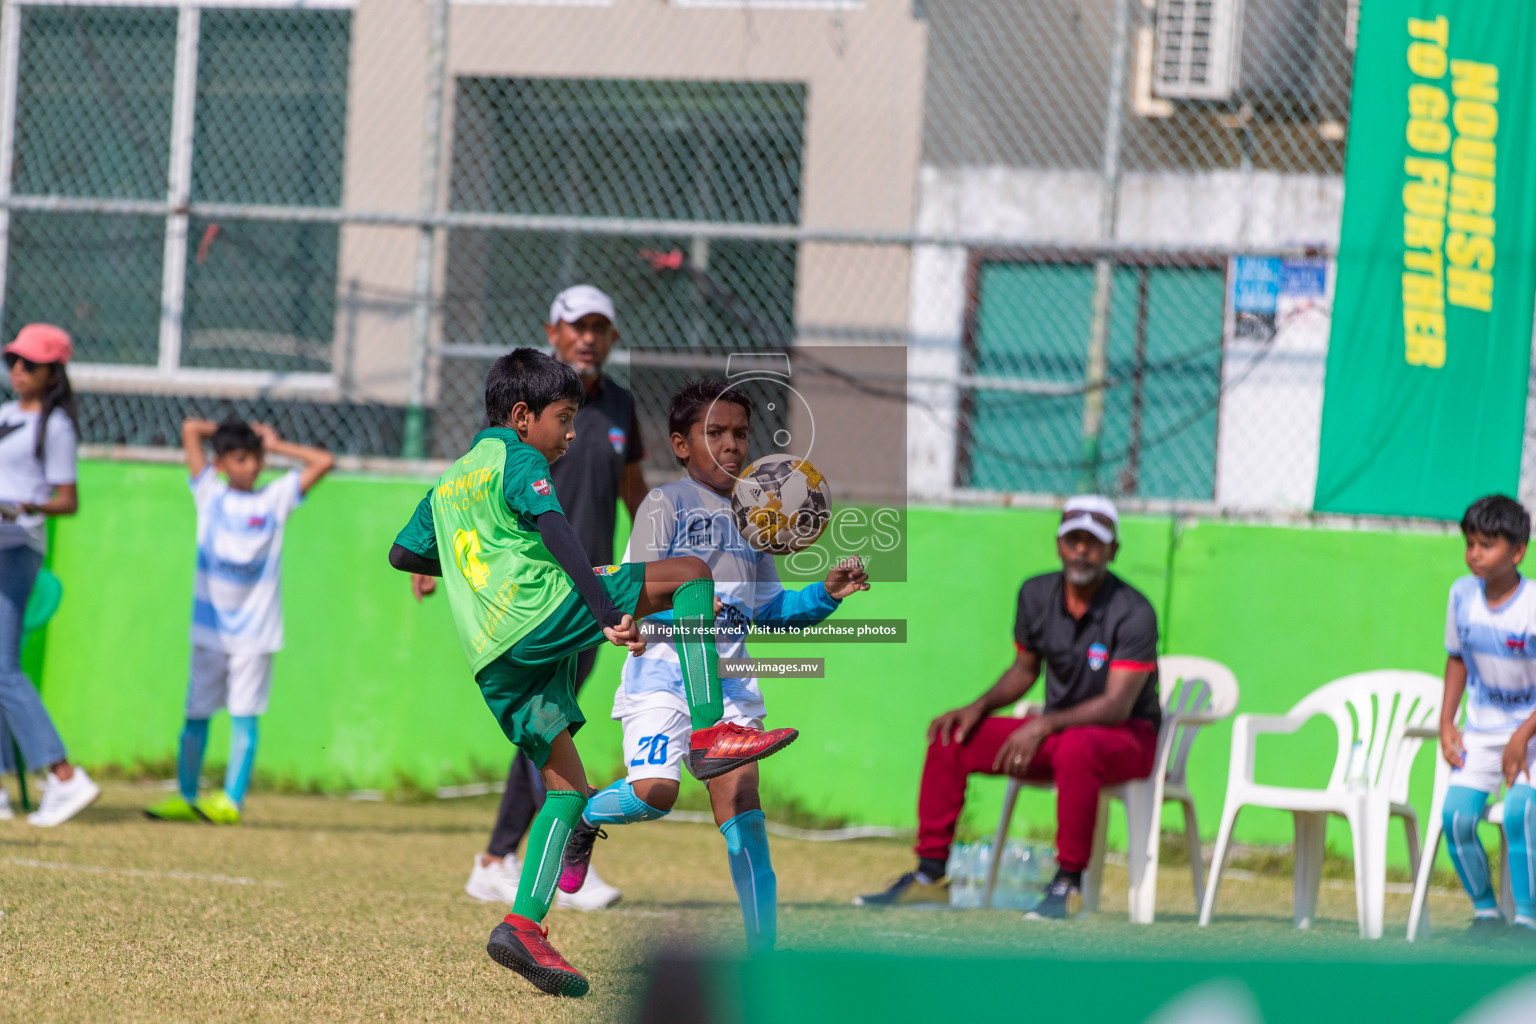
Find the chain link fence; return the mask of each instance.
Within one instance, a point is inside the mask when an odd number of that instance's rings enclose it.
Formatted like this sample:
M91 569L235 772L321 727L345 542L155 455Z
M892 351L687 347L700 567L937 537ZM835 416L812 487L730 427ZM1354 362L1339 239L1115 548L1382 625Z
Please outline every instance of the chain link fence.
M84 441L109 445L173 445L183 415L269 419L282 433L356 457L453 458L480 424L485 366L510 346L541 343L551 298L565 285L590 281L614 296L623 340L610 370L635 390L653 480L676 474L665 440L665 404L680 377L717 372L730 353L791 352L795 387L823 388L817 428L853 454L900 446L906 492L931 500L1058 495L1086 487L1136 501L1271 512L1311 508L1348 113L1355 0L611 0L481 3L362 0L6 3L0 6L0 329L7 336L34 319L59 323L75 336ZM788 401L762 423L763 447L794 418ZM860 348L901 354L863 364L846 354Z

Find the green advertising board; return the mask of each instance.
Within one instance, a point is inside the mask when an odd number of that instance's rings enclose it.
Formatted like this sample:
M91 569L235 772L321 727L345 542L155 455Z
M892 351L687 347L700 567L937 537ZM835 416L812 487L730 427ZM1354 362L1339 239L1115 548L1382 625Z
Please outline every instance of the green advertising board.
M1514 493L1518 482L1531 347L1536 227L1536 102L1536 4L1486 0L1376 0L1363 6L1354 76L1337 283L1328 356L1315 507L1335 512L1458 518L1469 501L1492 492Z

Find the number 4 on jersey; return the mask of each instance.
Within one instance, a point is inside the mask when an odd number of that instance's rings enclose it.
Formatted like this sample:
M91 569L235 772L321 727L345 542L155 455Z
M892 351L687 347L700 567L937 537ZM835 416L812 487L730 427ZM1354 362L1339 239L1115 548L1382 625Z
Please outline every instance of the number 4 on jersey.
M489 570L480 557L481 547L477 531L457 530L453 539L455 558L460 571L477 591L484 588L488 584Z

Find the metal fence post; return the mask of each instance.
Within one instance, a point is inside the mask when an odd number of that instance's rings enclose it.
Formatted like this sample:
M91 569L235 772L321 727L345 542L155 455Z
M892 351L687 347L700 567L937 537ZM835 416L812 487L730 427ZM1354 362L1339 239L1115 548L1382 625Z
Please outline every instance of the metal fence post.
M421 179L421 212L423 220L418 229L409 371L408 405L405 419L402 457L419 460L425 456L425 409L430 341L433 274L437 257L437 230L431 219L438 213L439 197L438 177L441 164L442 129L445 100L448 0L431 0L426 107L424 116Z
M1115 261L1102 251L1095 263L1093 306L1086 365L1081 469L1079 479L1079 491L1097 491L1100 464L1108 342ZM1125 92L1125 67L1127 59L1129 28L1129 0L1113 0L1115 12L1110 62L1110 76L1106 99L1101 171L1102 180L1099 223L1099 241L1107 250L1115 241L1119 191L1121 133Z

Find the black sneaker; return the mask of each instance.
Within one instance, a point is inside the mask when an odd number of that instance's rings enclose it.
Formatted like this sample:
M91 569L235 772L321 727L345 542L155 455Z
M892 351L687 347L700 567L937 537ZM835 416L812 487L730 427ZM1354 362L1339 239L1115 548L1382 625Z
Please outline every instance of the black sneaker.
M948 907L950 903L948 878L943 878L927 883L914 872L909 872L899 877L886 891L854 897L853 905L871 907L884 907L899 906L911 908L929 908Z
M1464 935L1464 941L1476 944L1482 944L1502 938L1511 930L1504 918L1500 916L1481 916L1475 917Z
M1074 917L1081 912L1081 898L1079 888L1067 879L1058 877L1046 885L1042 899L1034 909L1025 914L1025 920L1063 920L1069 917Z
M600 828L582 819L571 832L562 859L562 871L558 881L558 887L563 893L572 894L580 890L587 876L595 840L599 838L607 838L606 833Z

